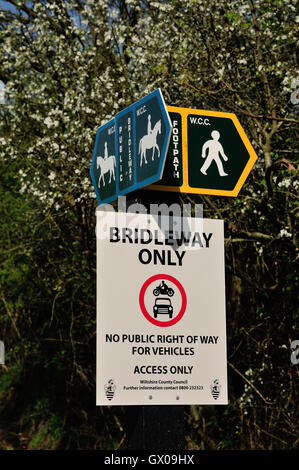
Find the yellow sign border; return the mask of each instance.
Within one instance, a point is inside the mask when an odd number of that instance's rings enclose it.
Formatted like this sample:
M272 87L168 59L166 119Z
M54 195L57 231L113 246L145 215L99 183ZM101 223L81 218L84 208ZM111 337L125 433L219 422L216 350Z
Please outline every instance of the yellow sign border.
M180 114L182 119L182 162L183 184L180 186L166 186L155 183L145 189L165 191L185 193L237 197L244 183L258 158L256 153L245 133L236 115L232 113L204 110L171 106L167 106L168 112L174 112ZM206 116L227 118L232 120L249 154L249 159L242 173L233 190L225 190L201 188L194 188L189 186L188 181L188 146L187 123L188 114L195 114L201 116Z

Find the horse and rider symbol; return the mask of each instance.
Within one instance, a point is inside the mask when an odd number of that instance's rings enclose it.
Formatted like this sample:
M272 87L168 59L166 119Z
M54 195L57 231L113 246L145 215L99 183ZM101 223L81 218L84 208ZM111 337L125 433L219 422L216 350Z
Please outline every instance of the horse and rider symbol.
M116 160L114 155L108 156L108 144L109 143L105 142L104 147L104 157L100 156L97 157L97 169L101 168L100 169L100 174L98 182L98 186L100 189L101 179L103 183L103 186L105 186L105 180L104 175L109 172L109 185L111 182L113 177L114 182L115 180L115 174Z
M156 150L158 155L158 158L160 158L161 153L159 145L157 143L157 135L161 133L161 119L156 122L152 129L151 122L151 114L148 114L147 123L147 132L139 141L138 150L138 154L140 157L140 163L139 161L140 168L143 164L148 165L147 154L147 150L152 150L152 156L151 160L154 161ZM100 175L98 181L98 187L105 186L105 175L108 174L109 179L108 184L115 180L115 176L116 160L115 155L109 155L108 148L108 144L105 140L104 147L104 157L100 156L97 156L97 170L100 169Z
M148 162L146 158L146 151L152 148L152 161L154 160L155 150L159 151L158 152L158 159L161 153L159 147L157 143L157 135L161 133L161 119L157 121L152 130L151 125L151 116L149 113L148 117L147 134L142 137L139 142L138 153L140 156L140 166L142 166L143 160L146 165Z

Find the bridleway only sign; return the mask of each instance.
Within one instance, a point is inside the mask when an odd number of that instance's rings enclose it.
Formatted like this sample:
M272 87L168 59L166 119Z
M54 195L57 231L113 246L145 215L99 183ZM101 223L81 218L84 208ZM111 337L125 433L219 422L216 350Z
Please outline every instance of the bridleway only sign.
M118 197L148 185L161 179L163 172L172 126L161 91L156 90L117 114L111 121L100 127L97 131L90 173L99 204L100 205L114 201Z
M97 209L97 405L227 404L226 322L225 315L224 246L223 221L194 218L175 218L175 224L169 225L170 217L163 217L160 223L154 215L105 212Z

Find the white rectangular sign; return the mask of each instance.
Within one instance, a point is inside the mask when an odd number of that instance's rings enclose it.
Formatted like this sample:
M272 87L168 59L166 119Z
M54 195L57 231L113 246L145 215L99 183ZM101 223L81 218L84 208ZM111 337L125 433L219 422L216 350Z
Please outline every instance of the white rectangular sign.
M174 227L165 227L165 217L161 228L154 216L142 214L109 213L97 211L97 405L227 404L227 374L224 261L224 237L223 220L185 218L176 220Z

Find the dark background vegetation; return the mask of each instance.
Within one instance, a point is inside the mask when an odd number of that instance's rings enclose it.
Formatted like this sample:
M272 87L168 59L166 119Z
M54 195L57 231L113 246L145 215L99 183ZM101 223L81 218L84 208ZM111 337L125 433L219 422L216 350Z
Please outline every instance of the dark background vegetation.
M94 3L93 16L89 16L90 44L85 43L67 29L71 14L64 5L72 4L78 16L83 15L85 2L54 2L58 11L49 19L31 8L36 3L46 6L49 2L23 2L23 8L17 8L17 2L2 2L10 5L10 10L3 9L0 18L0 77L11 94L10 103L1 106L1 135L7 142L1 147L0 230L0 337L6 345L6 364L0 367L0 449L127 449L132 425L127 407L95 407L96 284L95 225L96 200L87 197L77 200L82 189L73 182L76 164L87 178L93 149L87 153L80 139L86 131L93 141L98 125L114 113L112 103L118 101L120 110L159 85L168 104L236 113L256 151L259 159L237 198L157 194L141 190L131 199L148 204L150 197L168 201L203 203L204 217L225 219L227 326L229 406L185 406L185 449L238 449L285 450L298 448L297 407L298 366L291 363L291 342L299 337L296 328L298 297L296 223L298 216L298 198L296 180L297 106L290 104L290 91L284 90L286 73L292 74L295 66L293 2L251 1L238 3L248 7L246 21L241 20L234 2L209 2L213 11L208 12L208 2L128 2L120 0ZM36 188L36 175L40 175L39 185L47 191L49 170L59 171L68 184L67 189L61 184L59 206L47 205L31 188ZM93 111L91 118L81 109L71 111L62 103L65 93L75 88L82 71L87 72L83 93ZM74 113L80 122L76 132L61 125L57 135L43 123L51 108L51 102L67 113ZM47 135L60 146L62 137L71 135L65 149L68 154L77 153L75 164L60 163L59 154L51 161L51 147L37 142ZM56 45L51 49L37 33L26 37L26 28L39 22L46 25ZM103 72L109 75L113 93L90 97ZM84 53L89 47L97 51L92 63L82 58L82 70L75 62L72 50L78 44ZM44 101L38 95L27 98L24 82L36 83L40 81L45 84ZM223 48L232 53L219 77L217 61ZM59 63L58 39L62 33L68 69ZM119 12L114 24L102 15L105 3ZM108 45L95 27L112 29L115 35ZM19 170L26 171L27 191L23 191ZM145 38L139 21L151 18ZM272 67L279 61L282 72L279 77ZM22 33L29 43L24 53ZM222 26L221 35L215 26L215 18ZM9 43L19 56L6 51ZM40 121L32 119L33 111L40 114ZM171 11L158 10L157 5L170 7ZM122 49L116 49L122 36ZM248 63L237 62L244 56ZM104 46L95 47L100 39Z

